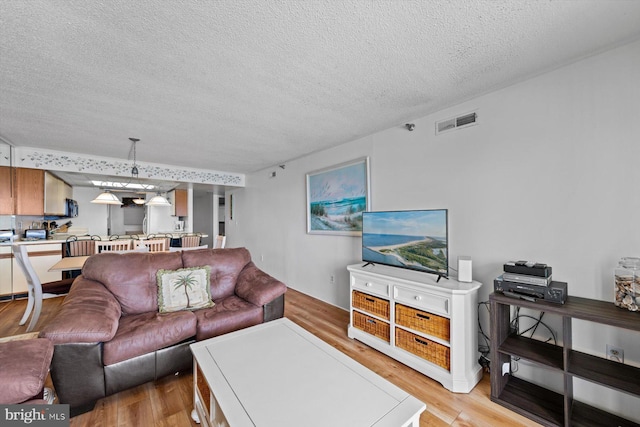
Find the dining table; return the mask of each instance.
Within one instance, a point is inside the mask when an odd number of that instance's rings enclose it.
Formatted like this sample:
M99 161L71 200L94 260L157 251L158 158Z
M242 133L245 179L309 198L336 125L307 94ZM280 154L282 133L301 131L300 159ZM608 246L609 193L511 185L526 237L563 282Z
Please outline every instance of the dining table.
M84 264L89 257L90 256L76 256L74 257L63 257L60 261L56 262L53 266L49 268L49 272L60 271L66 271L81 270Z

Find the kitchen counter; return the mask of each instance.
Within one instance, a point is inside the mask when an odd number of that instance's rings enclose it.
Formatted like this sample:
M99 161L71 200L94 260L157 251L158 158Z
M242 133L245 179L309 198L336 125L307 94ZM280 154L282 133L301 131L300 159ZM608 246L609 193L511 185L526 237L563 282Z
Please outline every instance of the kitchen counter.
M55 234L47 239L30 240L26 240L22 238L18 238L14 240L14 243L22 245L47 244L60 244L65 243L66 239L72 236L71 234ZM152 233L152 235L159 237L170 237L174 239L178 239L185 235L193 234L194 233L180 232L173 232L169 233ZM130 239L147 239L146 235L132 235ZM0 242L0 246L11 246L13 242L9 241L7 242ZM101 240L106 241L110 240L110 236L99 236ZM80 238L89 237L89 235L76 235ZM201 234L201 237L208 237L208 234ZM120 236L121 240L127 237Z
M21 245L27 245L50 244L59 244L64 243L64 240L43 239L33 240L16 239L12 242L4 242L0 243L0 246L12 246L13 243Z

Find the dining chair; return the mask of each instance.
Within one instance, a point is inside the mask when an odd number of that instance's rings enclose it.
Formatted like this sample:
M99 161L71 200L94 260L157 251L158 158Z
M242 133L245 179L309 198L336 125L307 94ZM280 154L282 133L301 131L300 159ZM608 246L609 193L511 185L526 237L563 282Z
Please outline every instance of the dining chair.
M95 253L95 241L101 240L100 236L94 236L84 236L80 237L76 236L71 236L65 240L65 257L82 256L86 256L91 255Z
M194 247L200 246L200 242L201 236L198 234L194 235L185 235L181 237L181 247L185 248Z
M42 283L30 262L26 245L19 245L13 244L13 254L16 261L25 276L27 283L28 300L26 309L18 325L24 325L29 317L33 313L31 320L27 328L27 332L32 331L37 322L41 312L43 298L49 298L61 296L67 293L74 279L70 278L57 281Z
M161 239L133 240L133 250L144 246L148 248L149 252L162 252L167 250L167 242L165 238L159 238Z
M214 242L214 248L224 248L226 243L226 236L222 235L217 235Z
M101 240L100 236L94 235L92 236L71 236L66 239L65 246L64 257L89 256L95 253L95 240ZM79 276L82 270L72 270L63 272L63 278L73 278Z
M202 246L188 247L184 248L180 247L169 247L169 252L187 251L203 249L207 249L210 247L207 245L200 245Z
M173 238L172 234L166 233L160 233L158 234L150 234L146 236L147 240L164 239L166 242L165 246L165 250L169 250L167 249L171 246L172 238Z
M96 254L109 251L115 251L132 250L132 242L130 239L126 240L118 239L119 240L101 241L95 241L95 252Z

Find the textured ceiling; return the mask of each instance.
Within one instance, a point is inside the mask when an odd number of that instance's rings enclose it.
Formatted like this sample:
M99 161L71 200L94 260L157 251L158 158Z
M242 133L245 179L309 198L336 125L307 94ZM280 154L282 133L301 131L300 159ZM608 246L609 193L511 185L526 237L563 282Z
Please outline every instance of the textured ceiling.
M127 159L130 147L129 137L139 137L138 160L150 162L234 172L248 173L395 126L485 93L640 37L640 0L436 1L267 1L111 0L104 2L81 0L0 0L0 136L11 144Z

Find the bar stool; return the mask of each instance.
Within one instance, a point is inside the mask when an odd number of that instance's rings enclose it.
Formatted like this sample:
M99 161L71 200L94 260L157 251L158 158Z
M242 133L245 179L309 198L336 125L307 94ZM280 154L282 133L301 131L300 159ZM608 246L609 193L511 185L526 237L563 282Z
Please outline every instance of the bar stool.
M13 254L16 261L25 276L28 286L28 300L26 309L19 325L24 325L33 311L31 319L26 332L32 331L38 320L41 311L43 298L47 298L56 297L68 293L74 279L70 278L64 279L57 281L42 283L36 273L29 259L28 253L26 245L13 244Z

